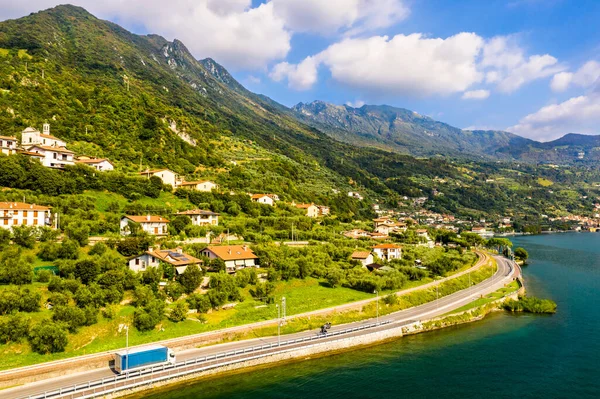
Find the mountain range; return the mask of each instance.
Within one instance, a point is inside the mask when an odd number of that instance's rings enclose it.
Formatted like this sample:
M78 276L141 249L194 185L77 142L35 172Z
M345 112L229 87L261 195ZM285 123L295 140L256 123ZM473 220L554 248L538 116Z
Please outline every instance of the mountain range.
M366 145L418 156L434 156L469 157L537 163L555 163L559 164L600 160L600 136L592 136L570 133L554 141L542 143L528 139L506 131L480 130L463 130L433 119L410 110L383 105L366 105L356 108L346 105L335 105L320 101L314 101L310 103L300 103L291 108L300 120L322 131L339 140L360 145Z

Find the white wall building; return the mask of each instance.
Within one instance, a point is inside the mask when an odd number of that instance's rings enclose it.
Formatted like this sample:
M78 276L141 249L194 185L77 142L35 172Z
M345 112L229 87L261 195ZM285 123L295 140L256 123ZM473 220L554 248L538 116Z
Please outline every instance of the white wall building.
M380 259L384 260L401 259L402 255L402 250L401 246L394 244L381 244L373 247L373 251Z
M212 225L214 226L218 225L218 220L219 214L211 211L198 209L194 210L185 211L177 213L177 215L183 215L188 216L192 220L192 224L196 226L208 225Z
M209 246L202 251L202 255L207 257L212 260L218 258L224 261L228 273L234 273L238 270L248 267L258 267L258 258L250 248L246 245L228 245L224 246Z
M56 168L63 168L67 165L74 165L74 153L64 147L37 145L29 147L28 152L37 153L44 156L41 160L42 164L47 167Z
M38 145L60 147L66 147L67 143L64 141L50 134L50 125L46 123L43 126L43 132L31 127L26 128L22 131L21 144L22 147L26 148L30 147L34 145Z
M149 267L158 267L162 261L173 266L178 274L184 273L187 267L187 266L194 264L199 266L203 261L183 252L181 247L173 249L169 249L163 250L151 248L143 254L129 259L128 262L128 267L135 272L145 271Z
M255 194L251 196L251 200L254 202L259 202L257 203L265 204L270 206L274 206L275 202L275 200L272 195L266 194Z
M76 163L79 163L87 165L99 171L110 171L114 170L114 166L109 160L102 158L95 158L81 157L76 160Z
M127 235L131 234L129 227L129 222L131 222L139 224L142 230L151 235L160 236L167 235L168 233L167 227L168 227L169 220L159 216L148 215L144 216L133 216L127 215L122 217L120 223L120 227L121 235Z
M43 206L18 202L0 202L0 227L7 229L10 229L15 226L30 226L39 227L46 226L50 227L51 217L50 208Z
M199 191L206 192L210 192L218 187L216 183L209 181L194 181L186 182L188 181L184 181L180 183L177 186L186 189Z
M16 153L17 149L17 139L16 137L8 136L0 136L0 152L3 154L8 155L12 155Z
M362 265L364 267L373 263L374 263L374 259L373 254L369 251L356 251L352 253L351 258L352 260L359 261Z
M170 170L166 169L160 169L156 170L147 170L143 172L140 172L140 174L148 178L155 176L159 177L163 183L163 184L170 185L174 188L176 188L180 182L179 177L176 173Z

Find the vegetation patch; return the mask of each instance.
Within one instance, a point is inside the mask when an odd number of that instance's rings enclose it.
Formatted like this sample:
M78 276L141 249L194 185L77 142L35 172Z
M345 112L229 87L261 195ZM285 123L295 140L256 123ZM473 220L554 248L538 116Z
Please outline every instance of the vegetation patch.
M513 312L540 313L556 313L557 308L557 304L553 301L549 299L540 299L535 297L525 296L520 296L518 300L513 300L511 299L506 301L503 306L505 310Z

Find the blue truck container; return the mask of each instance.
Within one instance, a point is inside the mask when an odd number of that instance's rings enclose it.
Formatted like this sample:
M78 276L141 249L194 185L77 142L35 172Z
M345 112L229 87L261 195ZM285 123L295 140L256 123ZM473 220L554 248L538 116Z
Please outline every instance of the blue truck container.
M152 345L140 348L136 348L115 353L115 369L118 373L150 367L162 364L175 363L175 356L172 350L162 345Z

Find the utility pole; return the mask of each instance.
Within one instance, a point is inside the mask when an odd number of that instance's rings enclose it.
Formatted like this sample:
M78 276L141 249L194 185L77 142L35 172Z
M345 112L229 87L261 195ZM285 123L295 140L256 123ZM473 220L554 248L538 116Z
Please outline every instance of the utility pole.
M277 322L278 343L278 346L280 346L280 331L281 323L280 314L281 310L279 304L276 304L277 309L278 313Z
M377 299L376 303L377 301L376 308L376 316L377 324L379 324L379 293L377 290Z
M286 320L286 298L284 297L281 298L282 314L282 320L284 324Z

